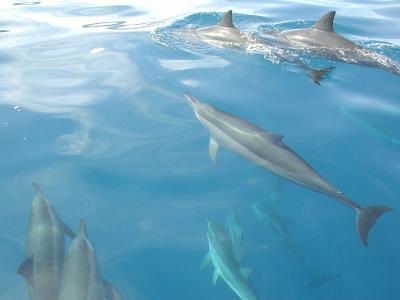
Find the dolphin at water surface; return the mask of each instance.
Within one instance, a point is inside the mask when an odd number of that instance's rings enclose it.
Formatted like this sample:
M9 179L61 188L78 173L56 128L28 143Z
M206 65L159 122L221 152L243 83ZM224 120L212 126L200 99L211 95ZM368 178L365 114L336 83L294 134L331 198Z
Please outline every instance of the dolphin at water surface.
M378 218L384 213L393 209L385 206L373 206L363 207L348 198L341 192L327 181L320 175L305 161L296 153L284 144L282 135L270 132L228 113L222 111L208 104L204 103L187 93L186 92L185 96L200 123L210 132L209 149L209 154L212 160L216 162L219 146L221 145L231 151L240 155L254 163L277 175L310 189L324 194L334 198L346 205L354 209L356 213L356 228L359 236L363 244L367 247L367 238L370 230Z
M312 69L295 56L271 45L267 45L258 39L242 32L233 24L232 15L232 10L227 11L216 25L208 27L199 28L195 30L196 33L200 38L203 41L214 46L223 47L229 47L245 49L249 48L253 45L259 45L269 53L273 53L273 56L278 57L279 61L291 63L303 70L311 78L313 82L319 85L323 77L332 70L332 68Z
M215 269L214 270L213 281L215 285L220 276L234 292L243 300L255 300L259 299L255 291L251 285L248 279L251 270L247 268L241 268L233 249L232 241L223 227L219 224L213 221L208 221L208 230L207 235L209 246L209 251L207 255L208 260L207 262L212 263Z
M39 184L33 183L35 194L32 201L32 206L30 212L26 246L25 261L18 267L18 273L26 279L28 286L28 290L31 300L53 300L57 298L65 252L65 234L73 238L75 235L59 218L48 200L41 191Z
M268 32L267 34L275 39L276 42L291 47L300 51L306 51L318 56L330 58L348 63L356 64L383 69L397 75L400 75L400 62L394 60L382 54L378 53L356 44L336 33L333 24L336 11L330 11L321 17L313 26L309 28L285 30L276 32Z

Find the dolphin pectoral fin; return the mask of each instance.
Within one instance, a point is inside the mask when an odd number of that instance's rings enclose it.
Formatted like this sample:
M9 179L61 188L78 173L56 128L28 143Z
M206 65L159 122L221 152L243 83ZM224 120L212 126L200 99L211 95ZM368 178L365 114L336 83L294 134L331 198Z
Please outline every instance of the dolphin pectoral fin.
M308 75L315 84L320 85L321 80L325 78L324 77L334 69L334 67L327 67L329 68L317 69L311 69L307 71L307 73Z
M242 268L240 269L243 276L247 279L252 271L250 268Z
M33 264L33 259L34 258L30 257L23 262L22 262L17 271L18 274L22 276L28 281L29 281L32 276Z
M218 273L217 269L215 269L213 275L213 284L215 285L216 284L219 277L219 271Z
M336 12L334 11L330 11L322 16L317 23L316 23L311 27L318 30L330 32L333 31L333 23Z
M209 144L209 155L211 159L215 164L217 160L217 155L219 147L219 145L216 140L212 137L210 137Z
M223 27L230 28L234 28L234 27L232 19L232 10L228 10L230 11L227 11L218 23L217 25Z
M385 213L393 210L392 208L384 206L370 206L363 208L356 208L356 226L358 234L363 244L367 247L368 243L367 239L370 230L381 215Z
M64 233L72 239L74 239L76 235L75 234L64 222L60 220L61 223L63 228Z
M103 283L105 295L108 300L121 300L123 299L119 292L112 286L112 284L104 280L103 279Z
M201 270L205 268L207 265L211 263L211 261L210 252L207 252L207 253L203 259L201 263L200 268Z

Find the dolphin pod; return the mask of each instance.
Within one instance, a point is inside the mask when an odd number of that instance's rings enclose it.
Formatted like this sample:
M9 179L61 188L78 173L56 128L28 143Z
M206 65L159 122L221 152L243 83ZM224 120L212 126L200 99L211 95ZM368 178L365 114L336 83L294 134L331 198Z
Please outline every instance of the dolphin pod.
M303 70L312 80L315 83L319 85L324 76L332 70L332 68L313 69L308 66L301 60L295 56L279 48L269 45L267 45L262 41L253 37L250 39L239 30L234 24L232 18L232 10L228 10L223 16L217 24L213 26L196 29L197 35L205 42L212 45L233 47L245 49L249 46L256 44L263 45L268 51L273 53L273 55L278 57L280 62L287 62L292 64Z
M216 222L212 221L208 221L208 230L207 235L209 246L209 250L207 255L203 264L210 263L214 266L213 282L215 285L220 276L226 283L237 295L241 300L259 300L257 294L251 285L248 279L251 269L241 267L234 249L232 239L222 226Z
M209 154L212 160L216 163L219 146L221 145L229 150L242 156L252 162L275 174L300 185L331 197L354 209L356 213L356 226L357 232L362 243L366 246L368 245L367 237L370 230L380 216L386 212L393 210L388 207L380 205L363 207L350 199L328 182L320 175L305 161L296 153L284 144L282 135L270 132L228 113L222 111L208 104L204 103L187 93L186 92L185 96L200 123L208 130L210 135L209 144Z
M311 28L286 30L270 33L270 36L274 37L278 43L301 50L305 50L321 57L325 57L334 59L348 63L356 64L383 69L397 75L400 75L400 62L394 60L386 56L363 47L343 37L335 32L333 23L336 12L330 11L322 16Z
M25 259L19 267L17 273L24 277L27 283L30 300L107 300L122 300L122 296L111 284L101 279L94 249L88 240L84 223L82 220L79 233L75 235L71 229L62 222L48 200L43 194L38 184L34 182L33 186L35 191L30 212L26 244ZM65 257L65 234L73 239L72 244Z

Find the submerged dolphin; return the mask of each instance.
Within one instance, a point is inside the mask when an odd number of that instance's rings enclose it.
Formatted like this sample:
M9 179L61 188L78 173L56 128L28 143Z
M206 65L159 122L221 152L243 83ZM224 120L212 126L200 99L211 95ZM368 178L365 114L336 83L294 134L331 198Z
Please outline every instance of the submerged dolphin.
M226 227L230 237L232 243L233 249L235 256L237 259L238 263L240 263L242 259L245 254L246 250L243 239L243 231L239 222L237 215L232 211L231 211L228 216Z
M340 275L333 273L320 273L315 275L307 287L311 290L316 288L324 284L341 277Z
M209 246L208 258L208 262L212 263L215 269L214 271L213 280L215 285L220 276L234 292L243 300L257 300L258 298L257 294L250 284L248 277L251 271L249 268L241 268L234 253L231 239L221 225L212 221L208 221L208 230L207 234Z
M73 241L66 256L63 269L58 300L68 300L72 299L77 300L102 300L107 299L112 300L121 298L117 291L108 283L103 281L101 275L96 255L95 250L88 239L84 220L81 220L79 233Z
M286 248L290 255L292 255L295 259L299 261L303 261L303 257L298 252L298 251L291 240L284 220L276 210L265 205L259 204L253 204L252 206L253 212L259 222L263 225L270 231L275 233L279 238L282 242L283 246Z
M233 115L224 112L208 104L202 102L196 99L192 95L186 93L185 95L197 118L210 133L209 148L209 154L212 160L216 162L219 145L222 145L229 150L238 154L277 175L310 189L324 194L334 198L340 201L344 204L354 209L356 213L356 226L358 234L363 244L367 247L367 238L370 230L378 218L384 213L393 209L385 206L373 206L363 207L348 198L341 192L333 186L322 177L306 162L297 154L283 143L283 135L272 133L245 121Z
M279 59L279 61L291 63L304 70L307 75L311 78L313 82L319 85L321 80L333 68L326 68L314 70L305 64L294 55L275 47L271 45L267 45L260 40L250 37L242 32L233 24L232 15L232 10L225 13L219 22L213 26L201 28L195 30L196 34L205 42L212 45L223 46L229 46L239 48L246 49L251 45L259 44L264 46L268 52Z
M331 58L349 63L363 65L383 69L400 76L400 63L384 55L378 53L356 44L349 40L341 36L334 31L333 24L336 11L330 11L321 17L312 27L303 29L286 30L270 34L279 42L301 50L306 50L319 56Z
M26 246L25 261L18 267L18 273L25 278L27 282L30 299L35 300L55 300L57 298L65 252L65 234L73 238L74 234L59 218L49 202L43 195L38 184L34 183L33 185L35 193L30 212Z

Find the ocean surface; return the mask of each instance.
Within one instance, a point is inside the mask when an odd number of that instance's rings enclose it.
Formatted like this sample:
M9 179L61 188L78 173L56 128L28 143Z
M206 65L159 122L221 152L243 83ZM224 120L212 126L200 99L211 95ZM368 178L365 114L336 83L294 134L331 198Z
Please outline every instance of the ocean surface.
M335 67L318 85L292 64L280 61L267 49L252 48L241 50L217 47L187 38L185 32L215 24L226 10L233 9L233 22L241 31L260 36L267 30L292 29L310 26L327 11L336 10L335 31L355 42L395 60L400 61L400 4L397 0L339 1L310 0L234 1L160 1L91 0L73 1L49 0L26 2L1 0L0 9L0 300L29 300L25 279L16 273L24 258L28 221L33 194L32 183L38 182L60 218L76 232L81 218L85 220L90 241L95 249L103 278L111 282L127 300L208 300L239 299L221 279L213 285L213 267L199 268L208 248L207 219L225 225L228 214L234 211L241 224L246 251L241 265L252 269L249 279L261 300L343 299L348 300L400 300L400 77L383 70L307 56L298 58L314 67ZM395 210L381 217L370 233L368 247L363 246L355 231L355 212L330 198L281 179L222 147L215 165L208 156L209 133L198 121L184 97L186 91L205 102L283 136L286 143L330 182L361 205L384 204ZM269 231L258 220L252 209L254 203L275 206L295 256L275 232Z

